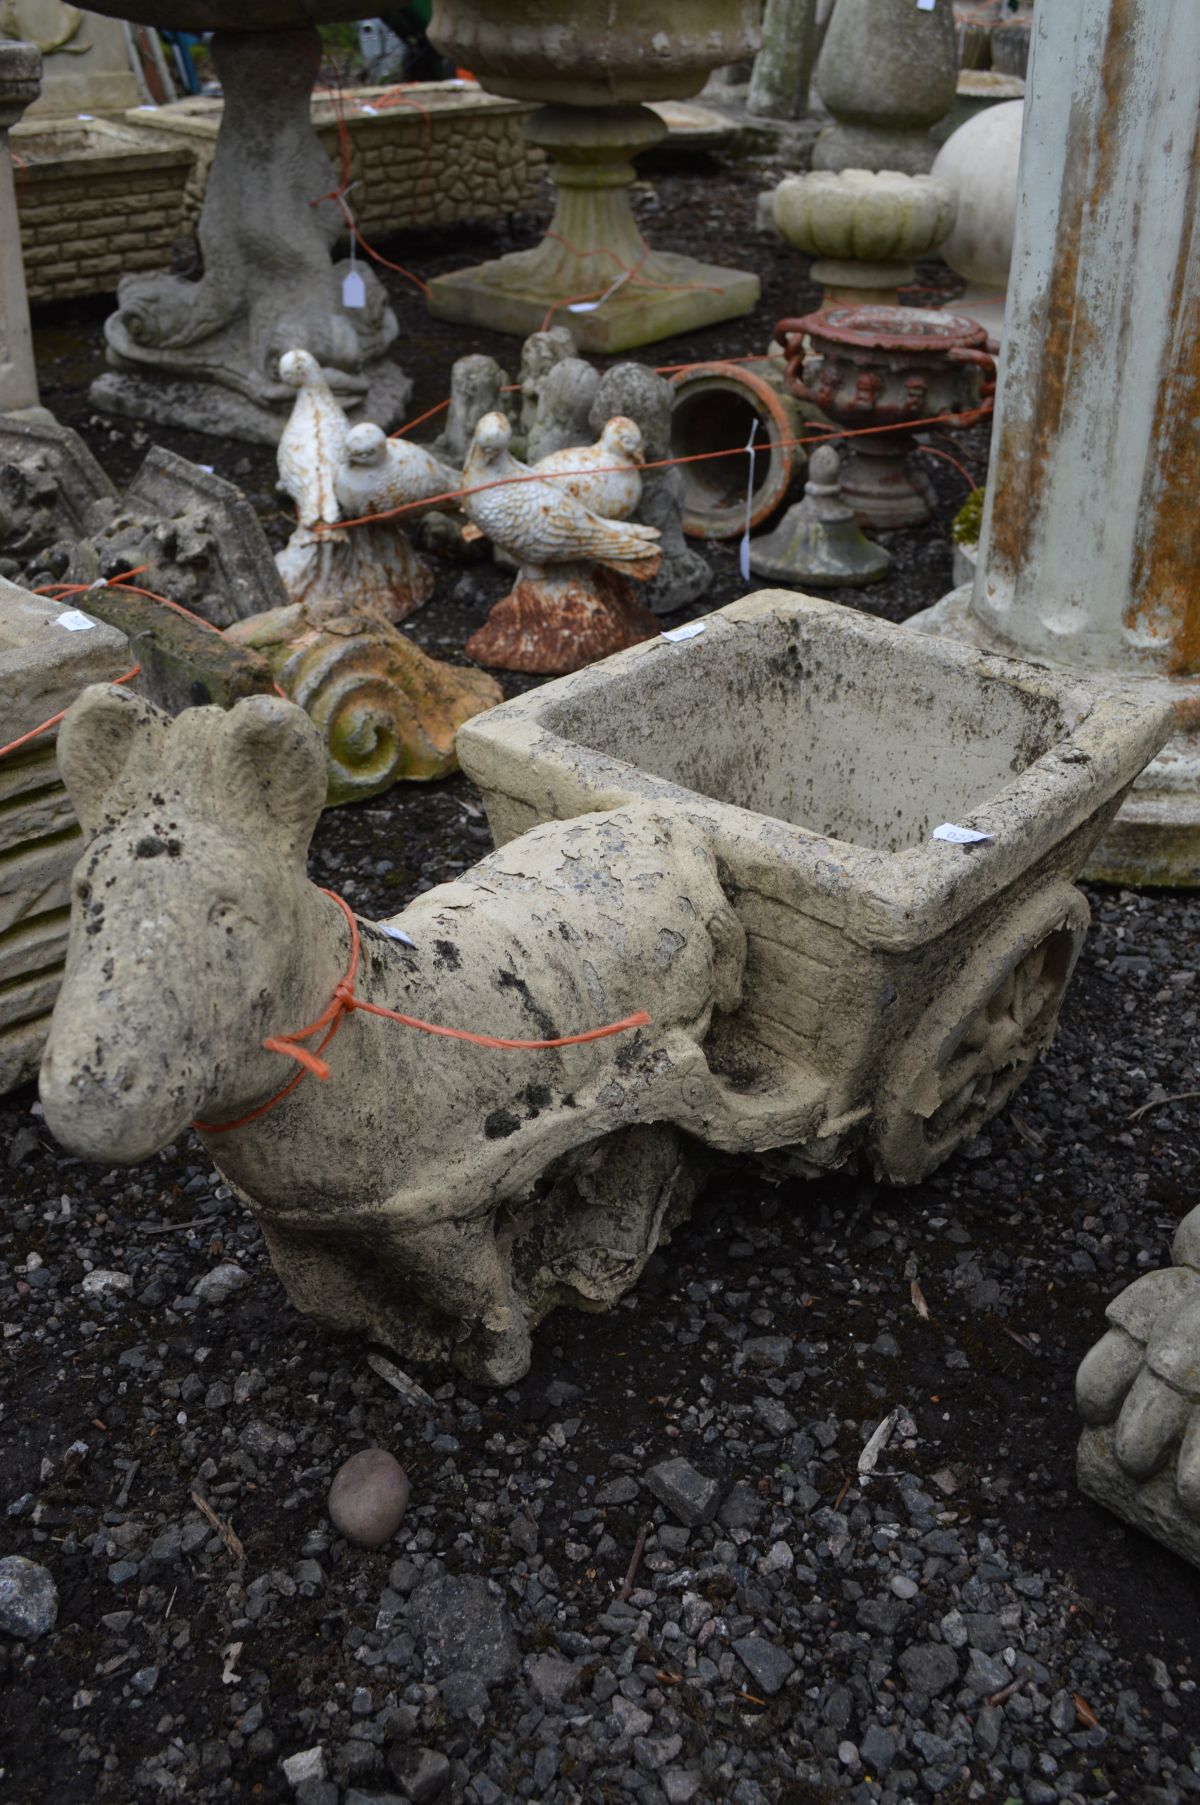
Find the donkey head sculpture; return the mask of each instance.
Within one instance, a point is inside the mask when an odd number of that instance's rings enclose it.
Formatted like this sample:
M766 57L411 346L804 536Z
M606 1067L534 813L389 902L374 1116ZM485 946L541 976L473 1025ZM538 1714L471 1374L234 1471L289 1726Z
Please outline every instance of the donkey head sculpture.
M309 1019L339 975L336 969L302 971L294 956L295 944L313 939L311 916L326 904L304 875L307 847L325 797L325 758L318 734L301 710L276 698L257 695L226 713L217 708L195 708L172 720L123 688L96 684L70 709L59 736L59 768L89 843L75 870L66 970L41 1071L41 1096L51 1130L78 1153L111 1163L133 1163L150 1155L199 1117L216 1119L280 1083L280 1061L260 1047L274 1026Z

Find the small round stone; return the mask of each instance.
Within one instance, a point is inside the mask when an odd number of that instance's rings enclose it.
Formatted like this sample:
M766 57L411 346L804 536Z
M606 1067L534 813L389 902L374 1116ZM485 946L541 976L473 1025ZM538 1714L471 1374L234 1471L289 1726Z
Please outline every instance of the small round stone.
M339 1469L330 1487L328 1506L330 1519L340 1534L357 1545L370 1548L381 1546L395 1534L405 1513L409 1497L409 1483L403 1468L389 1452L380 1448L367 1448L355 1453Z
M35 1640L53 1629L58 1610L58 1594L52 1577L46 1568L22 1556L14 1555L0 1559L0 1632L27 1641Z

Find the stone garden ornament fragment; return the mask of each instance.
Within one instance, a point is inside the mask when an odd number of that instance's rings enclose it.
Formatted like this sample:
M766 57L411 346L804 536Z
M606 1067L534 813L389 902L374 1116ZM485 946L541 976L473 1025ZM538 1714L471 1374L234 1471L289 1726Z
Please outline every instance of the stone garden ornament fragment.
M307 716L274 696L168 717L113 685L92 686L66 715L59 765L88 840L75 872L66 971L40 1079L48 1126L66 1146L89 1159L136 1163L195 1125L210 1156L257 1214L275 1265L297 1307L419 1359L448 1351L467 1375L503 1385L526 1371L532 1326L557 1303L606 1308L634 1284L649 1254L686 1212L699 1178L695 1142L736 1153L786 1147L808 1171L854 1160L897 1182L914 1182L980 1129L1049 1044L1088 911L1070 879L1169 724L1165 710L1105 689L949 646L815 599L770 592L708 617L695 639L653 642L477 718L459 734L464 764L481 783L501 850L377 926L306 878L306 849L326 792L325 748ZM712 697L749 691L760 698L736 762L711 734ZM952 846L929 838L937 820L978 822L987 842ZM977 757L952 756L975 722Z
M1182 1219L1171 1244L1172 1265L1140 1276L1107 1306L1108 1331L1083 1360L1076 1378L1076 1402L1086 1424L1078 1446L1077 1473L1083 1492L1196 1565L1200 1565L1200 1211L1198 1207Z

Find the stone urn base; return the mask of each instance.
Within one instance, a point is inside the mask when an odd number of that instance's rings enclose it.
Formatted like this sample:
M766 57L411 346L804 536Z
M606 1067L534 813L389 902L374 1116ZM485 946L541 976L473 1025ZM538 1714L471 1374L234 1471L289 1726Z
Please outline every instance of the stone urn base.
M751 312L761 295L758 277L680 255L652 250L642 237L631 212L627 189L637 175L631 157L666 136L665 123L646 106L578 107L556 105L541 108L524 124L527 137L551 153L558 200L550 229L538 247L432 279L427 304L435 317L522 335L558 324L568 325L578 346L589 351L615 353Z
M638 599L633 583L598 565L562 565L550 571L523 570L510 593L495 605L484 625L466 642L466 654L479 663L494 668L548 675L568 674L659 634L659 624Z

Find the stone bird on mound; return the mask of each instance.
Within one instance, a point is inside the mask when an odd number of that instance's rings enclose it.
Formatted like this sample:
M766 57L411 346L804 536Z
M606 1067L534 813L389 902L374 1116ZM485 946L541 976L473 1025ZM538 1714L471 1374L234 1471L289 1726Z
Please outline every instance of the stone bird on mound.
M463 474L422 447L402 439L389 439L379 425L363 421L347 432L335 476L335 491L344 519L353 520L399 508L408 509L391 524L403 528L428 509L412 504L429 504L453 510L457 503L444 499L463 487Z
M569 494L562 482L540 479L509 453L512 427L505 415L490 412L479 421L463 472L463 510L474 525L522 566L536 568L570 562L595 562L626 576L646 578L654 574L660 561L658 529L606 520Z
M532 469L553 479L556 487L565 492L605 519L624 520L634 513L642 496L640 468L644 455L641 431L633 420L618 414L605 423L598 441L594 445L564 448L533 463Z
M303 348L285 352L279 363L279 380L299 392L276 451L280 486L294 501L300 529L334 525L341 517L334 485L334 476L349 428L346 416L334 396L316 358Z

